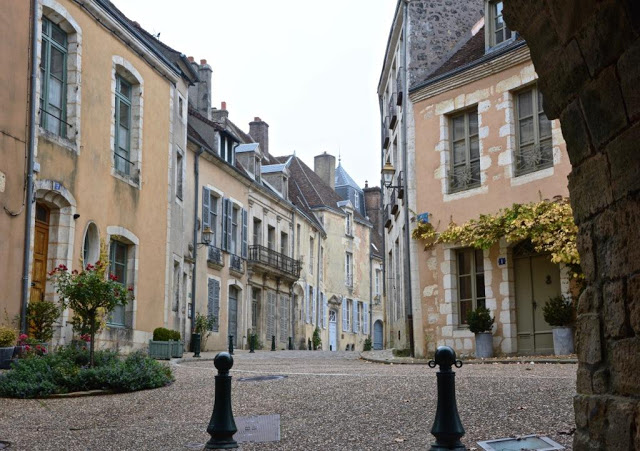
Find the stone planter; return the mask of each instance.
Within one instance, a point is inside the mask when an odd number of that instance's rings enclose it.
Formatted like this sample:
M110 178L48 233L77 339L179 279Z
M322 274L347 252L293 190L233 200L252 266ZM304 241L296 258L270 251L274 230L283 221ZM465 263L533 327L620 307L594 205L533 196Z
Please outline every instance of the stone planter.
M172 358L181 358L183 355L183 343L180 341L159 341L149 340L149 355L151 358L168 360Z
M12 347L0 347L0 369L10 369L10 364L12 360L15 346L10 346Z
M477 358L489 358L493 357L493 346L492 333L488 332L484 332L475 334L476 348L475 354Z
M554 327L552 329L554 350L554 355L566 355L574 353L574 348L573 329L570 327Z

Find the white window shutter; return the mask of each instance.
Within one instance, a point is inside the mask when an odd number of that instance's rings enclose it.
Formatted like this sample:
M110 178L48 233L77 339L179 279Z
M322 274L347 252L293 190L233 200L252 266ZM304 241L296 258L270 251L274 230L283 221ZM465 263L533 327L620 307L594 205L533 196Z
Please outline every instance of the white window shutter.
M368 310L369 304L367 303L363 303L363 333L368 335L369 331L369 314Z
M242 209L242 255L243 260L248 258L248 213L246 209Z
M316 324L316 293L313 289L313 287L310 287L310 301L312 305L311 323L314 325Z
M203 231L205 227L211 227L210 220L210 193L208 188L204 187L203 188L202 211L202 224L201 231Z
M343 332L348 332L348 325L349 327L348 320L348 312L347 299L343 297L342 306L342 318Z
M326 329L328 325L328 308L326 295L323 292L322 296L323 314L323 328Z
M358 317L357 315L358 311L357 307L358 305L358 301L354 299L353 304L353 332L356 333L358 332Z
M307 288L305 291L305 308L306 322L307 324L310 323L310 317L309 298L309 291L310 287L308 285Z

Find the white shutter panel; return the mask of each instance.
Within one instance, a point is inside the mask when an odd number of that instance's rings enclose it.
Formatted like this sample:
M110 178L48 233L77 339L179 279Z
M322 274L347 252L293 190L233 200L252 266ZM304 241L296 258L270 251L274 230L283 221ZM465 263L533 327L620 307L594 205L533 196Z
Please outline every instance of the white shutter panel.
M358 314L357 316L358 311L357 307L358 305L358 301L354 299L353 304L353 332L356 333L358 332Z
M313 287L310 287L310 301L312 305L311 323L314 325L316 324L317 315L316 308L316 301L317 293L318 292L314 291Z
M242 209L242 258L246 260L248 257L248 234L247 213L248 213L246 209Z
M232 246L232 234L233 230L232 225L233 205L231 200L227 199L227 211L226 215L227 223L226 229L227 235L227 251L230 251ZM237 249L234 249L234 255L237 251ZM233 238L237 241L237 236Z
M219 332L219 314L220 292L220 282L214 279L208 279L208 317L215 317L215 322L211 330L215 332Z
M364 335L369 333L369 317L368 310L369 304L367 303L363 303L363 331Z
M347 299L343 297L342 312L342 318L343 332L348 332L348 312Z
M309 299L309 286L307 286L307 288L305 291L305 308L306 322L307 324L310 322L310 318Z
M210 190L203 186L202 210L202 226L201 230L202 232L206 226L212 228L210 222Z
M226 250L228 249L227 244L227 226L228 208L229 200L223 197L222 202L222 210L221 233L221 249Z
M326 295L323 292L322 296L323 314L323 328L327 329L328 321L328 308Z

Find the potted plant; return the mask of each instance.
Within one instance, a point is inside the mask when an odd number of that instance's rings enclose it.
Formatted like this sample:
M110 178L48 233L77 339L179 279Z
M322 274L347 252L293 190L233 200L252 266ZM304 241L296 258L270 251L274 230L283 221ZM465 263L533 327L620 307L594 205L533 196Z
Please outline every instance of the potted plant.
M183 344L181 340L180 332L160 327L154 330L153 335L153 339L149 341L149 356L156 359L170 359L171 357L178 358L182 357L183 353Z
M545 320L552 328L554 351L554 355L565 355L574 353L574 345L572 325L575 317L575 312L571 297L560 296L550 297L543 309L543 316Z
M0 326L0 369L9 369L11 360L13 356L16 341L17 337L15 330L4 326Z
M476 358L488 358L493 357L492 327L494 322L494 319L487 308L483 307L478 307L477 309L469 311L467 317L467 322L469 326L469 330L475 334L476 348Z

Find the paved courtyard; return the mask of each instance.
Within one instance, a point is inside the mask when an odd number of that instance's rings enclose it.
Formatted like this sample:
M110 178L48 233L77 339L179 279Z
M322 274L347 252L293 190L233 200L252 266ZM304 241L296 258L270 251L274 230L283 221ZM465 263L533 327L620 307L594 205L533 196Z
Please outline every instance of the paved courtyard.
M233 407L235 416L280 414L281 442L241 444L244 450L328 450L427 449L433 438L429 433L435 413L436 370L423 365L383 365L360 360L356 352L259 351L255 354L236 352L233 370ZM162 389L107 396L37 400L0 399L0 440L11 441L11 450L177 450L200 449L207 439L206 428L212 410L215 369L211 360L187 361L175 366L176 383ZM574 422L572 399L575 390L576 364L486 364L464 366L456 371L457 397L461 419L467 432L463 440L469 449L478 448L475 441L514 435L544 434L570 449L572 438L569 434ZM240 382L239 378L270 374L287 375L285 379L257 382Z

